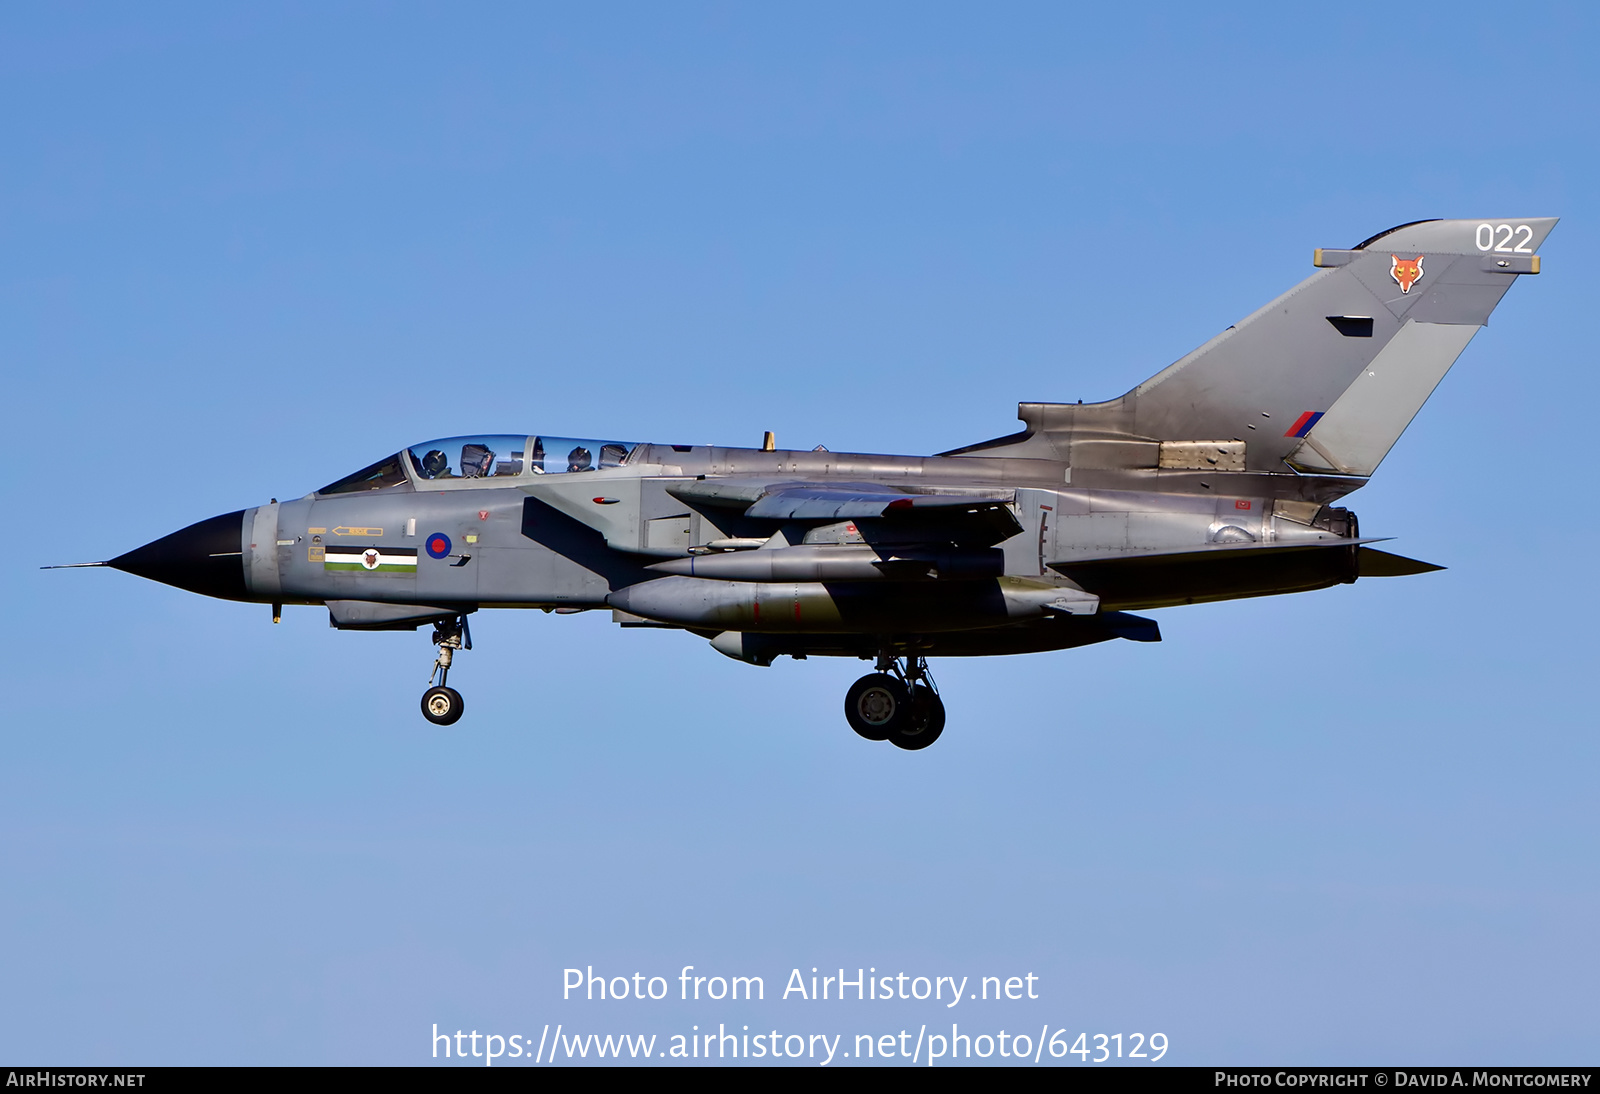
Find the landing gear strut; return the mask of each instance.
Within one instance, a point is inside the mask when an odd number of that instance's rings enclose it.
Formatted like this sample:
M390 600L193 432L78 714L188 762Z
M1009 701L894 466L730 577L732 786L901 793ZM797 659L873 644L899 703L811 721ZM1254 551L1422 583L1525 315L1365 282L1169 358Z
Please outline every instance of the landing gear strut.
M945 709L931 677L925 658L914 654L899 659L891 651L880 652L876 671L857 680L846 693L845 708L847 721L855 732L868 740L889 742L904 750L919 750L932 744L942 732L945 722Z
M435 623L432 640L440 649L429 678L430 685L437 676L438 685L430 687L421 699L421 708L425 718L437 725L451 725L463 715L464 703L460 693L446 685L454 651L472 648L466 614Z

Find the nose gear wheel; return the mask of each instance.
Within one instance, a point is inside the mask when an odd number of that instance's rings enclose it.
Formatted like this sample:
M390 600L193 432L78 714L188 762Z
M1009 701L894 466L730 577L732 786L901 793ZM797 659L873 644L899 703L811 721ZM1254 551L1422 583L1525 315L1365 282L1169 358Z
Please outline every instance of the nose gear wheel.
M443 686L430 688L422 697L421 706L424 717L431 722L438 725L451 725L461 717L464 707L462 697L455 689Z
M467 616L463 614L449 619L439 620L435 624L432 640L438 647L438 655L429 676L430 686L437 678L437 686L431 686L421 699L422 713L427 720L438 725L451 725L461 718L464 708L464 702L459 692L446 685L455 650L472 648Z

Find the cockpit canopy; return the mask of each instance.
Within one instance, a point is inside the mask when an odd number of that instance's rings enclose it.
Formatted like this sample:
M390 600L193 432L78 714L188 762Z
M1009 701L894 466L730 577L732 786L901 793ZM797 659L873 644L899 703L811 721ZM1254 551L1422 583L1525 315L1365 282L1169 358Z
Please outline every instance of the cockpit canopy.
M528 438L524 436L495 435L474 437L460 437L427 442L411 447L407 453L414 475L420 480L439 480L508 477L522 475Z
M618 467L626 461L635 447L633 443L535 435L482 435L448 438L415 445L322 488L317 493L324 495L380 490L410 481L420 486L474 479L506 479L535 475L581 472Z

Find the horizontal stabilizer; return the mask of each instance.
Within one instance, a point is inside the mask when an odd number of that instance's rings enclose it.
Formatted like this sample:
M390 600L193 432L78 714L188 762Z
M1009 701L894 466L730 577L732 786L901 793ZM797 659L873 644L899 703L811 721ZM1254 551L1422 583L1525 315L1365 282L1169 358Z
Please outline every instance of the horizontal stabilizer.
M1357 556L1358 576L1363 577L1407 576L1443 570L1445 567L1365 547L1361 547Z
M1079 588L1100 597L1103 608L1110 610L1151 608L1325 588L1357 579L1355 552L1370 539L1343 538L1301 543L1256 543L1213 545L1199 549L1156 551L1126 551L1050 562L1050 568L1070 578Z
M1069 577L1084 570L1133 567L1156 568L1176 564L1186 565L1224 562L1245 553L1257 558L1294 553L1337 549L1384 541L1387 537L1370 538L1338 538L1296 543L1259 542L1212 544L1201 547L1164 550L1111 552L1049 562L1048 567Z

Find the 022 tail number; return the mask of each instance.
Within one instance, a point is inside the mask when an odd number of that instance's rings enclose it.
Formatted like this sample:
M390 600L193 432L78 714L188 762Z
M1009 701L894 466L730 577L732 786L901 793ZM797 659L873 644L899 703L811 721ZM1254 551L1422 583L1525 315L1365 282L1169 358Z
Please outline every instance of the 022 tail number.
M1475 238L1477 249L1484 252L1511 253L1534 253L1529 244L1533 239L1533 229L1525 224L1514 227L1504 223L1497 226L1487 223L1482 223L1477 226Z

